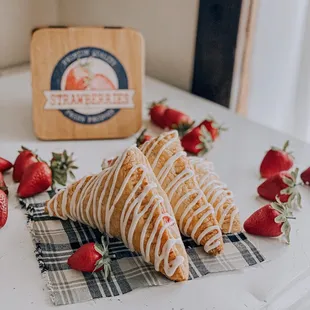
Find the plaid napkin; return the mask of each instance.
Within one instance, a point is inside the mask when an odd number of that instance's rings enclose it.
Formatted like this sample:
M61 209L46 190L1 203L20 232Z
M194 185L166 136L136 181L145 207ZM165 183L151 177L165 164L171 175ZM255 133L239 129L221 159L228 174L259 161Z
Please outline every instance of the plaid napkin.
M80 223L68 220L64 221L49 216L44 213L44 202L53 196L54 192L48 192L29 199L21 200L21 205L25 207L28 218L28 223L35 247L35 254L42 272L46 280L52 301L56 305L62 305L88 301L96 298L118 296L129 292L137 288L170 284L172 282L156 271L152 265L145 263L140 255L127 249L122 242L117 239L110 239L109 252L115 256L111 264L112 272L109 281L105 280L103 271L97 272L93 274L80 272L70 269L66 262L69 256L83 244L96 241L100 242L101 236L100 232ZM224 253L216 257L212 257L206 254L201 246L197 246L190 238L183 238L189 258L190 280L204 276L211 273L235 270L258 264L266 260L263 256L247 238L243 233L224 235Z

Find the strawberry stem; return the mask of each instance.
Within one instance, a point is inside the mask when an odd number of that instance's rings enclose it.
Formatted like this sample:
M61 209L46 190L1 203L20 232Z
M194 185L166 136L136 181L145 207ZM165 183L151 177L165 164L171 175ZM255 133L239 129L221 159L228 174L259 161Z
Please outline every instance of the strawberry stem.
M137 147L138 147L142 144L144 143L144 137L145 133L147 130L147 128L146 128L144 129L143 129L141 133L138 137L136 141Z
M230 129L228 127L224 127L223 128L224 124L220 124L218 128L219 133L220 132L227 131Z
M285 153L289 145L289 140L287 140L284 145L282 150L283 150Z
M27 151L31 151L33 153L31 150L23 146L21 146L21 151L18 152Z
M35 156L38 161L42 161L42 159L38 156L37 151L37 150L34 151L26 147L22 146L21 145L21 150L18 151L19 154L25 151L29 151L30 152Z
M289 146L290 143L288 139L287 142L286 140L282 149L281 149L277 147L273 146L272 145L271 150L276 151L284 152L289 155L292 159L294 159L293 152L288 152L287 150Z
M163 98L159 101L155 103L157 104L165 104L167 102L167 98Z
M162 99L158 101L154 101L150 104L149 109L152 109L154 106L159 105L166 105L167 99L168 98L162 98Z

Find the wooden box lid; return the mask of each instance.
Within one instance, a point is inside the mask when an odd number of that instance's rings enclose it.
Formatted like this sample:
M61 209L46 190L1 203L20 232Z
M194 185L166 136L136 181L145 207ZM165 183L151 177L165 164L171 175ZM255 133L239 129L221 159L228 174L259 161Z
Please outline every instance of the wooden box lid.
M142 122L142 97L144 73L144 41L140 33L132 29L115 27L49 27L37 29L33 33L31 44L31 60L33 103L33 121L34 131L37 137L44 140L100 139L109 138L121 138L129 136L135 133L140 129Z

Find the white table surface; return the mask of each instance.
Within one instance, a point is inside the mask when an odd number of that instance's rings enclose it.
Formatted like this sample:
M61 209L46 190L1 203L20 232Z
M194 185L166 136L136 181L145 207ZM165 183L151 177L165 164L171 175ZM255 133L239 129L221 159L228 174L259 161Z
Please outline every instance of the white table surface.
M140 289L116 298L100 299L86 303L63 306L67 309L100 309L119 310L124 309L147 310L212 309L228 310L257 309L310 309L310 243L308 238L310 226L310 191L302 187L303 209L296 212L297 219L292 223L291 245L287 246L277 239L250 238L270 260L261 265L234 272L208 275L202 279L159 287ZM310 146L302 142L249 121L217 105L147 77L146 82L145 103L165 97L169 98L169 104L187 112L198 121L210 112L218 119L226 123L230 128L217 142L209 157L215 163L218 173L234 192L243 220L265 202L256 198L256 189L260 181L258 177L258 168L265 151L271 145L281 146L287 138L291 140L298 167L303 168L310 164ZM66 149L75 153L80 167L77 173L77 178L98 171L103 158L113 157L135 141L134 137L121 140L53 142L43 142L36 139L32 131L30 73L26 71L8 76L0 77L0 156L14 160L21 145L38 150L41 157L48 159L52 151ZM44 310L54 308L49 299L46 287L33 252L34 250L23 212L18 206L14 193L16 187L7 175L6 180L11 186L9 209L9 218L6 226L0 230L0 309Z

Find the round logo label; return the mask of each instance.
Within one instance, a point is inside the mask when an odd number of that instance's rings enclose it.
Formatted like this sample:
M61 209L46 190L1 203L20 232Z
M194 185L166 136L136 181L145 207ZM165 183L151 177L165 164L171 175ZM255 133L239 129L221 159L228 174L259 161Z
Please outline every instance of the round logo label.
M60 110L63 115L75 122L83 124L97 124L108 120L114 116L122 108L133 108L134 106L132 99L134 91L128 90L128 81L126 71L118 59L110 53L102 49L91 47L83 47L78 49L73 50L60 59L55 67L51 77L50 91L44 91L47 101L44 109Z

